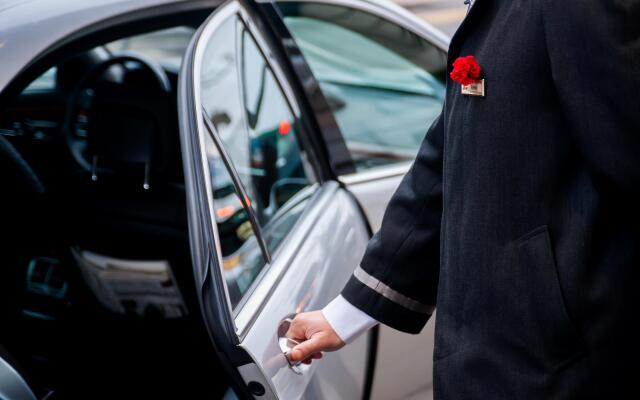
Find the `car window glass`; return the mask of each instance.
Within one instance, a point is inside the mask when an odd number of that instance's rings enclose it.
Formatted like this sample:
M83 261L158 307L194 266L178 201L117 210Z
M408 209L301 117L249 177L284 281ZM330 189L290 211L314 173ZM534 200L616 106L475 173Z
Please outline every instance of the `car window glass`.
M242 297L246 293L258 274L265 265L265 261L260 248L247 211L243 206L227 168L210 135L206 135L205 142L205 148L211 177L213 201L213 211L219 237L222 261L222 268L226 280L232 307L236 306Z
M230 297L232 307L236 306L266 263L261 253L247 210L243 208L241 200L222 157L209 134L205 133L205 149L212 183L213 207L214 219L217 226L223 262L222 266ZM203 57L200 80L201 84L200 93L202 104L206 114L205 118L210 118L220 136L227 138L225 145L239 147L248 146L242 114L243 110L240 94L236 65L235 35L237 19L229 19L221 25L211 38Z
M410 160L414 158L428 128L441 111L444 99L446 60L444 52L413 33L377 16L343 6L312 3L283 2L279 4L283 11L285 23L299 46L331 107L358 171Z
M298 144L295 119L272 73L251 37L237 18L232 18L221 24L205 48L200 77L200 99L207 118L212 122L247 196L246 200L258 220L269 251L273 252L295 223L308 196L304 195L311 185L304 154ZM205 135L207 157L213 187L214 209L223 259L223 267L233 308L239 304L265 265L247 210L242 207L241 199L221 156L210 136Z
M297 125L287 102L272 72L250 33L244 29L241 34L241 74L245 117L248 129L249 145L229 152L240 174L247 183L246 185L265 235L265 241L270 249L275 249L280 241L270 234L272 230L271 223L280 208L287 204L299 192L310 184L310 170L303 151L299 145L297 135ZM283 221L274 222L282 228ZM285 220L292 220L289 215Z
M57 85L57 67L52 67L43 74L37 78L26 87L24 91L25 92L43 91L56 89Z

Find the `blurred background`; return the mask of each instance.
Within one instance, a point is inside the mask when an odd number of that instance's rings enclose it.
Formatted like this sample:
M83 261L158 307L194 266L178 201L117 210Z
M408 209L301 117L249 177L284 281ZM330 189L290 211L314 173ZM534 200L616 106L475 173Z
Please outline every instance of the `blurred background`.
M464 17L466 13L467 7L462 0L393 0L398 4L410 10L424 20L430 23L451 37Z

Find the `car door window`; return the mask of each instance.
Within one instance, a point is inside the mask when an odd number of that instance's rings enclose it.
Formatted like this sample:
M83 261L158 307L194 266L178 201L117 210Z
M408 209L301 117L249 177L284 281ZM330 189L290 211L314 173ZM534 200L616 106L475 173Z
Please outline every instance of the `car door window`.
M278 3L283 13L285 23L303 54L331 108L358 171L366 170L374 167L413 160L428 128L441 111L444 99L446 64L446 57L444 52L419 36L397 25L375 15L344 6L306 2L287 2Z
M313 181L304 153L298 144L296 122L286 100L264 58L242 22L236 16L221 24L205 48L200 76L200 97L205 116L213 125L224 151L220 152L211 136L205 135L205 147L212 185L215 216L223 260L223 267L232 307L236 307L250 290L266 263L259 245L259 238L264 240L270 253L276 250L301 213L300 206L308 196L300 195L308 190ZM261 232L256 232L249 218L255 214ZM233 174L239 178L240 187L234 185ZM243 203L251 208L243 207Z
M235 307L266 263L258 245L256 235L249 217L249 211L243 205L241 198L223 158L211 135L204 135L204 146L211 180L213 203L213 212L219 238L223 271L226 280L232 307ZM235 134L244 131L241 101L237 76L234 38L237 21L235 18L228 20L218 28L205 52L201 69L201 79L200 94L203 108L217 130L219 136L226 137L231 145L239 147L246 143L242 134Z
M242 83L245 115L248 129L249 145L230 154L245 181L254 201L254 207L261 225L265 227L265 231L280 209L300 191L311 184L312 171L298 142L297 129L293 115L284 95L266 61L248 30L242 28L240 40L242 58L240 67ZM265 239L269 248L274 249L278 243L271 243L274 239L265 235Z

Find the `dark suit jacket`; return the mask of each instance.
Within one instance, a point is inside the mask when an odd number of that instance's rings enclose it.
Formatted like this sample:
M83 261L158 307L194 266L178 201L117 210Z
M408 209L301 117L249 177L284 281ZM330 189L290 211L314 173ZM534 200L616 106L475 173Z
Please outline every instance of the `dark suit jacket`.
M420 332L437 303L434 386L436 399L526 399L629 398L619 394L628 387L640 391L640 247L640 0L477 0L451 42L448 69L458 56L475 55L486 79L486 98L462 96L460 85L449 80L444 110L427 134L415 162L389 204L381 230L372 238L361 264L342 293L346 299L386 325L408 332Z

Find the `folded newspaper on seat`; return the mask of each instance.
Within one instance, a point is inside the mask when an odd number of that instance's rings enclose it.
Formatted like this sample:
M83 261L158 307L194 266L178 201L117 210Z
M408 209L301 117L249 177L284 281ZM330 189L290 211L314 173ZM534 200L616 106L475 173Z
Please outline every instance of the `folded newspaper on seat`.
M165 260L131 260L114 258L74 248L72 252L84 278L100 302L108 309L116 313L146 316L161 316L167 318L177 318L187 314L187 310L172 273L169 262Z

